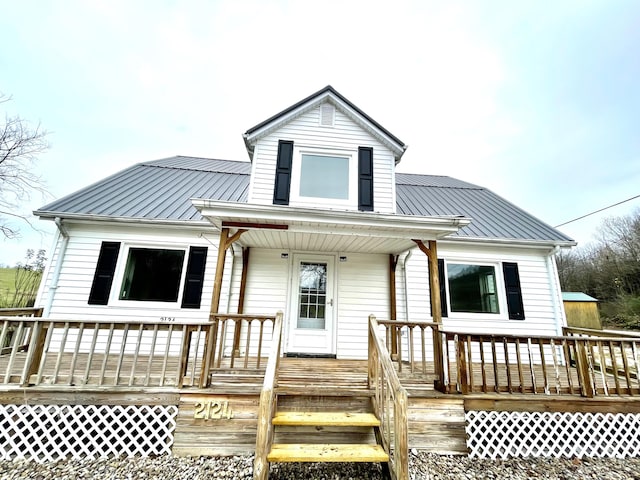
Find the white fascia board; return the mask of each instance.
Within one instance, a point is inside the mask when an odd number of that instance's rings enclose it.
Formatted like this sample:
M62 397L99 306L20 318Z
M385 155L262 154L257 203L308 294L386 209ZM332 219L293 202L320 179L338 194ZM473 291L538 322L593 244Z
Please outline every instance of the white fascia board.
M118 224L130 224L154 226L170 226L183 227L188 226L200 228L210 225L210 222L203 220L189 220L167 219L157 219L130 217L120 217L104 215L86 214L67 213L39 211L34 211L34 215L38 216L41 220L53 220L58 217L66 221L77 223L89 223L104 222Z
M450 237L442 241L442 243L454 244L470 244L486 246L517 247L521 248L524 247L540 249L538 248L553 248L557 247L566 248L570 248L576 246L577 242L573 241L535 240L518 239L498 238L491 239L487 238L461 237Z
M285 124L319 105L323 102L328 100L355 122L386 146L396 155L396 164L407 148L394 141L378 128L355 111L349 106L331 92L325 92L324 94L276 119L272 122L253 132L249 135L243 135L247 148L251 153L255 144L259 139L264 137L276 130Z
M255 221L290 225L288 232L320 232L344 234L344 229L351 229L351 234L360 234L365 235L373 233L385 237L405 237L410 233L422 233L438 238L455 232L470 223L470 219L457 216L428 217L331 210L320 210L296 207L233 203L201 199L192 199L193 205L207 218L244 218L250 223Z

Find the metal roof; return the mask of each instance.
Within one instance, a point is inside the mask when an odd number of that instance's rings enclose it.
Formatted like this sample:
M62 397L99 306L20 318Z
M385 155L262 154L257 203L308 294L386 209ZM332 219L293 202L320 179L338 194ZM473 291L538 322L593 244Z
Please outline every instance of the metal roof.
M246 203L252 165L248 162L177 156L137 164L43 207L33 213L42 217L67 217L78 216L139 219L151 221L203 221L204 219L192 204L191 198L204 198L223 201ZM571 243L570 238L487 189L449 177L396 173L397 214L425 216L459 215L471 218L472 222L450 237L484 239L539 241L555 243Z
M34 213L41 216L65 216L70 214L155 220L197 221L204 219L191 203L191 198L210 198L233 202L246 202L249 183L250 162L242 162L177 156L159 160L137 164L81 190L44 206Z
M576 302L598 302L598 300L584 293L580 292L562 292L562 297L563 301Z

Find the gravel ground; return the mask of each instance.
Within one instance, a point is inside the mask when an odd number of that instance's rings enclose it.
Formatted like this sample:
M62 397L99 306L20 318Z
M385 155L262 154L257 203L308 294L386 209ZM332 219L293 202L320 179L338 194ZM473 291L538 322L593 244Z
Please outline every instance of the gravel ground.
M248 456L222 457L200 457L190 458L161 456L154 458L133 458L103 459L91 461L67 461L45 464L23 461L0 461L0 479L5 480L32 479L37 480L74 480L93 479L116 480L152 479L163 480L252 479L252 458ZM411 452L410 461L410 478L431 480L506 479L517 480L522 479L601 480L640 480L640 459L537 459L483 460ZM380 466L376 464L279 464L271 466L269 480L300 479L329 480L380 480L384 478Z

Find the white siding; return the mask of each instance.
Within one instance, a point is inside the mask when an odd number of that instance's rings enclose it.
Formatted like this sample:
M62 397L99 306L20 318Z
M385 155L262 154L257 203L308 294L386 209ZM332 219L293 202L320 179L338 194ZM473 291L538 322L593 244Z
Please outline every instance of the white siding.
M295 146L303 146L330 150L337 149L351 152L357 162L358 147L373 147L374 159L374 207L376 212L395 213L394 178L394 157L391 151L339 110L336 108L335 127L319 127L319 106L296 118L287 124L258 141L255 147L252 170L252 176L249 194L249 203L264 204L272 204L278 143L279 140L292 140ZM294 154L294 164L297 159ZM289 204L294 206L295 202Z
M337 354L338 358L367 358L368 352L368 318L371 313L381 319L389 319L389 290L388 255L368 255L351 253L347 255L347 262L338 262L338 317Z
M289 260L281 258L282 250L251 249L245 297L245 313L256 314L267 314L272 315L280 310L285 311L287 304L289 269Z
M96 226L67 224L70 236L50 314L51 318L87 319L108 318L143 318L155 320L164 317L174 318L176 322L207 319L210 307L217 254L217 232L182 228L155 227L115 226L102 225ZM188 246L208 246L208 251L201 305L200 309L182 309L179 302L167 302L160 305L154 302L128 302L115 300L121 281L121 272L126 261L124 250L125 245L130 245L172 248L183 248L188 251ZM89 305L88 300L102 241L117 241L122 243L112 289L112 294L108 306ZM58 254L60 242L59 241L45 278L46 282L39 303L40 307L46 303ZM223 293L220 304L222 312L226 308L228 287L231 277L231 256L228 251L223 284ZM239 283L238 273L234 277L234 288ZM230 310L234 313L236 306L232 304Z

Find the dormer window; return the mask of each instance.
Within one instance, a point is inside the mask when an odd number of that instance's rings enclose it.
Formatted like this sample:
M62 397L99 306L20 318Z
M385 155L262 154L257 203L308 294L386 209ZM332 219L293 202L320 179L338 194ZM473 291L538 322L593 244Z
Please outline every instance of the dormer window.
M373 149L369 147L360 147L356 150L331 150L319 147L299 146L288 140L279 140L276 166L273 203L279 205L290 205L320 208L335 208L351 210L373 211L373 191L374 187L373 170Z
M301 153L299 197L324 198L342 200L349 200L349 172L350 156L336 156Z

